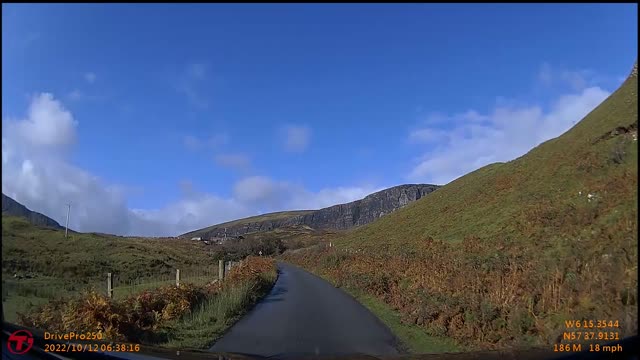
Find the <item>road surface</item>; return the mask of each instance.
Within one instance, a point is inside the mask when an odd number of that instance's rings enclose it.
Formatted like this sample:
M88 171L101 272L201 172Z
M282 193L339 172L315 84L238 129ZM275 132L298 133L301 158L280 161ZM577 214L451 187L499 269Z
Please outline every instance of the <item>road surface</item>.
M278 263L279 277L270 293L213 345L210 351L272 356L298 354L302 356L313 355L330 355L361 354L382 356L399 354L398 341L389 329L374 315L350 296L319 277L289 264Z

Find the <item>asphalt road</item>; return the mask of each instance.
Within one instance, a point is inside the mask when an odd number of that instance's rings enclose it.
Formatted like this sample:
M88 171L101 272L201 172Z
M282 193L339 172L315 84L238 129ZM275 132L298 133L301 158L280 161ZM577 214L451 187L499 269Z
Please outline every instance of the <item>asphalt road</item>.
M279 277L271 291L257 306L230 329L210 350L217 352L239 353L266 356L298 355L305 356L309 355L332 356L350 354L361 354L382 356L399 354L397 339L381 321L349 295L319 277L289 264L278 263Z

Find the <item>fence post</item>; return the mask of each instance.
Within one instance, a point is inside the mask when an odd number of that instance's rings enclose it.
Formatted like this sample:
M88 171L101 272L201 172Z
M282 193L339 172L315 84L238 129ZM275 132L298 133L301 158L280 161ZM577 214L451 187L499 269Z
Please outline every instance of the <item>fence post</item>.
M224 273L225 269L224 266L224 262L223 260L219 260L218 267L218 280L222 281L224 278Z
M179 287L180 283L180 270L178 269L176 269L176 286Z
M107 293L109 298L112 298L113 296L112 277L112 273L108 273L107 276Z

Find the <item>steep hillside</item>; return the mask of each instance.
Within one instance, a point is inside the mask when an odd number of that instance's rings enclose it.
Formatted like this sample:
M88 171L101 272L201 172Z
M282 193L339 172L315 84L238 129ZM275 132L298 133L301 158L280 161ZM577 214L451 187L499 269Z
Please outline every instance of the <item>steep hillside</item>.
M54 220L40 213L30 210L10 197L2 193L2 214L6 215L23 217L29 220L29 222L35 225L41 226L45 226L55 228L62 228L62 226Z
M628 79L606 100L566 133L537 146L525 155L510 162L489 165L453 181L432 194L370 224L339 234L334 247L286 254L285 259L311 270L344 288L366 293L399 310L405 323L419 326L431 335L452 338L471 347L494 348L575 343L563 339L567 320L606 319L617 325L612 329L620 338L637 334L638 247L638 151L637 134L638 118L637 63ZM601 344L613 338L602 337L594 340ZM594 343L582 338L583 349Z
M280 212L251 217L217 225L187 233L181 236L187 237L198 236L208 238L224 236L225 232L232 237L249 233L270 231L278 228L287 227L306 226L318 230L343 230L367 224L408 204L421 198L437 189L436 185L407 184L394 187L371 194L360 200L345 204L341 204L317 210Z
M635 216L637 209L637 75L631 77L604 102L567 132L538 146L525 155L507 163L492 164L464 176L446 185L433 194L371 224L354 230L347 235L343 244L353 246L397 249L417 244L427 237L456 242L470 236L489 238L498 236L527 239L544 238L547 242L565 236L595 236L587 234L597 228L610 226L622 216ZM594 215L592 221L582 221L577 218L588 214ZM589 202L589 193L595 198Z

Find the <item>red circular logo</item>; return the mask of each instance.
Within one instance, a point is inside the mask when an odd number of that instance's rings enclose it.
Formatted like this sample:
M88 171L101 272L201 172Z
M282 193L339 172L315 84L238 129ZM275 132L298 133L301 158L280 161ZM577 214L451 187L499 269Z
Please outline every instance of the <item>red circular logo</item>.
M17 330L10 335L7 344L8 349L11 353L19 355L24 354L32 348L33 344L33 336L29 331L25 330Z

